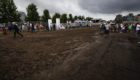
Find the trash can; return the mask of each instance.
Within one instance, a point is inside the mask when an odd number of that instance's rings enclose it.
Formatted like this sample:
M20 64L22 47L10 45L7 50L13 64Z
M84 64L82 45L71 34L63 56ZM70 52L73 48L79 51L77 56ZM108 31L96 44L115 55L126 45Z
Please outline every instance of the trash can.
M2 30L3 34L7 34L5 27L2 27Z

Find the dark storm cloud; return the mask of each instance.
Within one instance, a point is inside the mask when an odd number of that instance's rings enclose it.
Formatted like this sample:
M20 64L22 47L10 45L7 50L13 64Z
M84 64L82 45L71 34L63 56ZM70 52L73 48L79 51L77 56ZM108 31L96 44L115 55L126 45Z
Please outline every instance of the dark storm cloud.
M109 14L120 13L126 11L130 12L134 11L138 12L136 11L140 11L140 0L83 0L79 1L79 6L83 9L88 11L92 13L96 13Z

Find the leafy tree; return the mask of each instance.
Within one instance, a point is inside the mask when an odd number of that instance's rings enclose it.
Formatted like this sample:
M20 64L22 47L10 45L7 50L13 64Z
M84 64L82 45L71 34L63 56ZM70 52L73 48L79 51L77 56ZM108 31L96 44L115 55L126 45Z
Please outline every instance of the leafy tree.
M78 19L82 20L82 16L80 15L79 14Z
M62 14L61 19L61 23L66 23L67 21L67 14Z
M79 18L77 17L76 15L74 18L75 20Z
M69 21L70 19L73 23L73 18L72 14L69 14Z
M82 20L85 19L84 14L81 18Z
M25 17L25 21L39 21L40 19L39 13L37 12L37 8L35 4L31 3L31 5L30 3L26 9L27 11L27 16Z
M61 18L61 15L59 13L55 13L52 18L52 22L55 23L56 23L56 18Z
M43 12L42 20L46 22L48 22L48 19L51 19L49 12L46 8Z
M85 17L87 18L85 19L89 21L93 19L92 17Z
M13 22L16 21L16 22L20 21L20 16L22 16L18 13L17 8L13 0L0 0L0 16L1 14L0 22L3 23L7 23L9 21Z

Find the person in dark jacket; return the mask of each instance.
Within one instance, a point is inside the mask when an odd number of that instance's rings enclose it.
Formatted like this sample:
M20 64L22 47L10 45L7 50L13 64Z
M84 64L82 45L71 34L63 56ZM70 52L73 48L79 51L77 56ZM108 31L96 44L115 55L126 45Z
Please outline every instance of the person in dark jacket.
M14 38L16 38L16 33L17 33L22 36L20 37L23 37L23 35L19 33L19 29L16 24L16 23L15 21L13 26L14 34Z
M49 31L49 27L47 22L45 25L46 26L46 30Z
M35 34L36 32L34 28L34 24L32 24L31 31L32 34L34 30Z

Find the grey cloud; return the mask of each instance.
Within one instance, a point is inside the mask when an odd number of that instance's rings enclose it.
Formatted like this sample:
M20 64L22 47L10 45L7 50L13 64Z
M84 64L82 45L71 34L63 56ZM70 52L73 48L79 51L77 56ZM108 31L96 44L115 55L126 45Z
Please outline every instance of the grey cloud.
M82 0L80 1L79 2L79 6L83 9L88 11L92 13L96 13L109 14L120 13L124 11L129 11L127 12L132 11L130 12L135 11L140 11L139 7L140 9L140 4L139 0Z
M16 5L19 5L16 7L20 6L21 8L21 6L26 9L26 8L29 4L34 3L36 6L37 4L38 11L40 14L41 16L43 14L43 10L46 9L48 9L49 10L51 15L52 15L56 12L58 12L62 14L63 13L65 13L70 12L70 11L71 10L71 11L72 13L72 10L70 9L70 5L68 3L68 6L67 7L63 6L66 5L64 4L68 2L69 3L69 2L69 0L15 0ZM68 9L66 8L69 8L69 10Z

